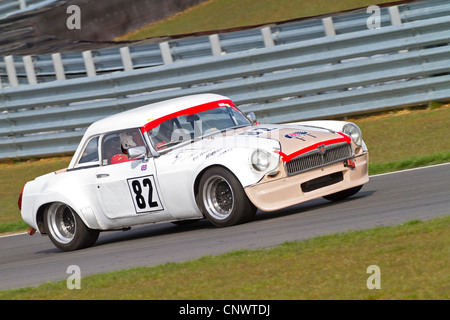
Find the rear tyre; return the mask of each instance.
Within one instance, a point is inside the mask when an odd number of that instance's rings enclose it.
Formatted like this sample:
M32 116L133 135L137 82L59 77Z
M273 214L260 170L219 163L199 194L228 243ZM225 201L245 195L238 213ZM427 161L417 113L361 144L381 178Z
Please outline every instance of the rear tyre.
M92 246L97 240L99 235L99 231L88 228L71 207L61 202L55 202L47 207L44 217L44 224L46 232L55 246L63 251L70 251Z
M212 222L216 226L221 227L225 227L246 222L252 219L256 213L256 208L247 197L242 186L235 176L229 171L220 167L214 167L206 171L200 180L199 189L199 205L200 209L206 218Z
M345 199L349 197L354 195L354 194L358 193L363 186L361 186L363 185L359 186L341 191L336 193L325 196L323 197L326 199L330 201L340 201Z

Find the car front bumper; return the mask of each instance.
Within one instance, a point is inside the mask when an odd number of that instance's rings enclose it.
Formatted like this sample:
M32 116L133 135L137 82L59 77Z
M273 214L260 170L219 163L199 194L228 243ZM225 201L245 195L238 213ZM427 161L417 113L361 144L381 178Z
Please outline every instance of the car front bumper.
M345 161L341 161L295 175L269 180L266 179L254 185L246 187L245 191L248 197L257 208L263 211L274 211L317 198L365 184L369 181L368 170L368 152L366 152L351 159L354 163L354 168L347 166Z

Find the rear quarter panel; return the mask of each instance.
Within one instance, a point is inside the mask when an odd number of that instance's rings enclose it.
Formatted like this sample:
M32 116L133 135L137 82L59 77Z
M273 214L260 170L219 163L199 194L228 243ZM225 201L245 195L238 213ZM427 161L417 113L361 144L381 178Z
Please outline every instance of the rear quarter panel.
M99 212L98 204L95 194L95 187L93 183L93 174L92 169L83 169L58 174L52 173L47 174L27 183L24 187L22 208L21 212L23 220L33 227L37 229L37 214L39 209L48 204L55 202L61 202L65 203L73 208L88 227L95 229L102 229L93 212Z

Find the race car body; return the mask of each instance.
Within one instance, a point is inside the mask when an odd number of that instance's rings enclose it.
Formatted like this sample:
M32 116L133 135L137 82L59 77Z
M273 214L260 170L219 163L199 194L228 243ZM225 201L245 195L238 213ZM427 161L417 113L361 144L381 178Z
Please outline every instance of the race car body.
M206 218L219 228L251 220L257 209L265 211L277 210L319 197L335 200L346 198L358 192L362 185L368 182L368 152L358 127L352 123L341 121L316 121L286 124L255 124L254 115L245 116L229 98L214 94L201 94L155 103L117 114L93 123L86 131L67 169L47 174L27 183L24 187L19 201L23 218L32 228L49 235L53 243L62 250L73 250L92 245L96 240L100 231L107 230L126 229L136 225L169 221L174 222Z

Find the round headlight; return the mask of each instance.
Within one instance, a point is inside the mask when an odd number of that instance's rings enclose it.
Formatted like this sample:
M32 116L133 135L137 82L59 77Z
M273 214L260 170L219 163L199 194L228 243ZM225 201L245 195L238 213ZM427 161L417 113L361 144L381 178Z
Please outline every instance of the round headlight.
M260 171L268 170L267 169L270 164L270 156L266 151L259 149L257 149L252 153L251 158L251 164L255 170Z
M352 123L347 123L343 128L343 133L351 137L351 138L354 142L356 145L361 146L362 144L362 134L360 129L359 128L359 127Z

